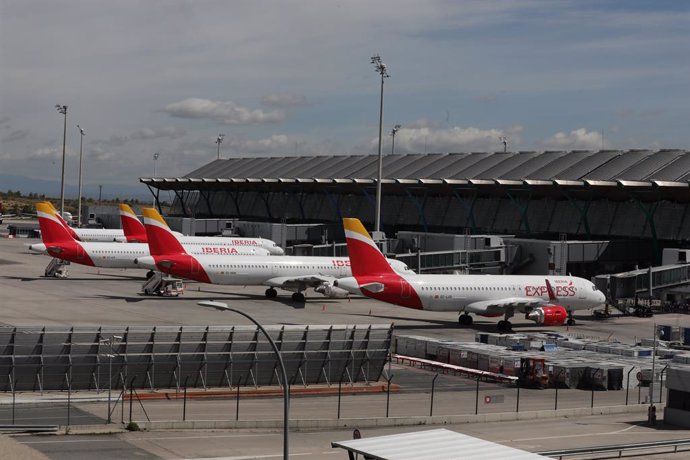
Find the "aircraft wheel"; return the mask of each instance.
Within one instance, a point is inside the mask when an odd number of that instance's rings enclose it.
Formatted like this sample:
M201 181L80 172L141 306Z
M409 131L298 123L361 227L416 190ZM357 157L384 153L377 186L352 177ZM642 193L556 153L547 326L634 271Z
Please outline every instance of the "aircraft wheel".
M265 296L268 298L274 298L277 296L277 292L276 290L272 288L268 288L265 292Z
M466 314L464 314L459 316L458 321L460 325L467 326L471 325L473 321L473 319L470 315Z
M146 278L147 280L153 277L154 275L154 271L150 270L146 273Z
M304 303L305 301L305 296L300 292L296 292L292 294L292 300L299 303Z
M497 327L500 333L501 332L510 332L512 329L512 325L509 321L505 320L502 320L498 322Z
M576 323L574 319L572 318L568 318L568 320L566 322L567 325L570 326L574 326Z

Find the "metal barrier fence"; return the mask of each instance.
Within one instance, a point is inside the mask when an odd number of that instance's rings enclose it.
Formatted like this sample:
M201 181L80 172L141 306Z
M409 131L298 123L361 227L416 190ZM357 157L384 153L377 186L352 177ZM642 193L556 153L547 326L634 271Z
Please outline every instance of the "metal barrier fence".
M0 391L91 390L130 388L151 389L175 388L179 390L182 385L201 388L218 387L278 385L278 362L269 344L254 326L176 326L122 327L41 328L21 327L0 327L0 387ZM265 327L280 349L290 384L315 384L337 382L375 381L379 379L388 355L393 328L386 325L306 326L271 326Z

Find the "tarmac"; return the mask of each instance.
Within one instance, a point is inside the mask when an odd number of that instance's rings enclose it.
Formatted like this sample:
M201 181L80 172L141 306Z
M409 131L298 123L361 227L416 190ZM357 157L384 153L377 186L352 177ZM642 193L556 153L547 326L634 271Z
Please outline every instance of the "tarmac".
M390 397L390 416L385 418L386 394L381 381L363 394L343 394L341 418L335 417L339 399L333 388L309 390L309 395L295 395L291 404L291 455L300 458L348 458L343 451L331 449L329 442L350 439L355 425L367 436L431 428L436 425L530 451L654 440L690 438L690 431L666 426L646 427L646 406L637 404L637 393L631 396L631 406L625 406L623 392L597 392L594 409L589 408L589 391L560 391L557 411L553 410L554 390L521 394L520 413L515 413L515 389L487 383L479 395L502 394L503 404L480 404L478 414L474 414L476 395L473 381L449 376L439 377L433 417L428 416L432 372L395 365L390 370L400 378ZM394 324L396 334L423 335L460 341L474 341L475 331L496 332L495 320L478 318L472 328L458 326L456 313L414 311L361 298L329 299L311 291L305 304L295 304L288 293L279 293L278 299L266 299L260 286L218 286L187 283L184 295L174 298L140 296L145 272L140 270L110 270L70 265L67 279L46 278L42 275L50 257L30 254L24 245L37 240L0 238L0 322L7 326L193 325L251 324L239 315L198 306L197 302L210 299L225 302L248 313L264 324ZM70 436L40 435L0 436L0 450L14 458L93 458L96 451L100 460L119 458L279 458L282 446L280 389L273 388L263 397L241 397L239 423L235 423L235 402L230 392L201 398L188 394L187 421L182 422L179 393L157 392L142 403L152 421L145 432L122 432L122 425L107 426L116 434L74 434L93 425L91 433L106 429L103 393L74 403L75 414L100 422L72 426ZM577 325L553 329L581 336L632 343L652 334L654 323L690 327L690 317L680 314L666 314L648 318L613 316L605 320L595 319L589 310L576 315ZM24 393L17 398L37 406L31 414L34 421L44 413L40 395ZM545 332L529 320L513 319L514 332ZM7 424L8 394L1 398L0 417ZM141 407L134 406L134 419L145 421ZM52 415L63 428L62 412ZM54 400L46 402L46 406L61 405ZM59 399L65 395L43 395Z

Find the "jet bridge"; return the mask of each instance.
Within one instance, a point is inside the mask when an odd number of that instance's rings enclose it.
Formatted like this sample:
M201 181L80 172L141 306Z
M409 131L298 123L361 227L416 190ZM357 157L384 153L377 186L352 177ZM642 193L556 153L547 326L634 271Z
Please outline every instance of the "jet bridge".
M621 300L642 297L654 298L654 292L679 286L690 285L690 264L678 264L674 265L664 265L614 274L597 275L594 279L595 286L606 294L609 302L615 302Z

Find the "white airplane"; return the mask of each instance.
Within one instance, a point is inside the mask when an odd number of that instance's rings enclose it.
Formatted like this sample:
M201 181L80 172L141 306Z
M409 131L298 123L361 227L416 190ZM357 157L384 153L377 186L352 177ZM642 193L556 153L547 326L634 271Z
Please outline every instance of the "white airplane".
M63 225L68 233L77 241L84 241L82 237L90 235L91 241L100 236L102 242L109 242L146 243L147 239L145 229L130 206L126 204L120 204L119 208L122 230L108 229L74 229L67 224L50 202L43 202L51 208L55 216ZM244 247L248 249L239 252L248 255L265 255L272 254L281 255L285 253L274 241L260 238L235 238L184 236L178 232L171 231L180 241L184 246L198 246L209 254L224 254L222 247L235 248ZM28 245L28 249L33 252L46 253L46 245L42 242ZM112 232L120 232L120 237ZM81 236L74 232L81 231ZM258 249L250 252L249 248ZM111 239L106 239L109 234Z
M458 318L461 325L472 325L471 313L487 317L505 317L497 323L499 331L510 331L512 326L509 320L517 312L541 325L554 326L574 323L572 311L593 308L605 302L605 295L595 287L593 283L582 278L567 276L471 275L419 275L412 273L399 274L393 271L359 220L351 217L343 220L353 276L336 280L334 285L351 293L359 294L385 302L421 310L465 312Z
M331 287L336 278L351 276L350 262L347 258L325 257L272 256L268 257L213 257L189 254L171 232L158 212L152 208L143 208L143 214L151 255L137 258L135 262L140 266L170 274L176 277L185 278L211 284L238 285L261 285L268 286L265 292L266 297L272 298L277 296L276 288L293 291L292 300L302 303L306 300L302 292L309 288L328 288L317 291L331 297L345 297L348 292ZM409 268L402 262L384 259L384 263L390 263L393 268L401 272L410 272Z
M62 223L46 203L38 203L36 207L43 244L46 248L46 252L53 257L78 264L106 268L142 268L134 262L136 258L149 255L147 243L84 242L74 240ZM268 251L262 248L220 245L198 244L186 246L186 250L194 254L214 254L208 257L216 257L220 255L235 256L241 255L253 257L257 254L268 256Z
M271 255L284 255L284 250L273 241L268 239L260 238L201 236L184 236L178 232L170 231L177 237L181 244L186 246L193 245L222 246L224 245L238 247L257 248L261 248ZM122 225L127 241L147 242L146 230L139 220L130 206L125 204L119 206ZM261 251L257 251L255 255L266 255Z

